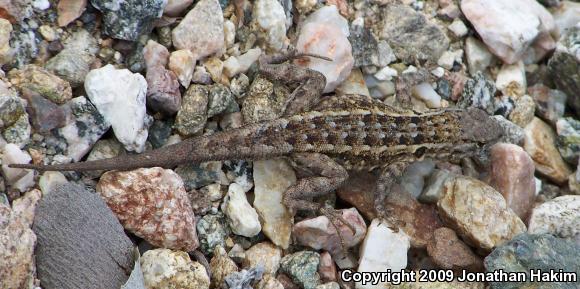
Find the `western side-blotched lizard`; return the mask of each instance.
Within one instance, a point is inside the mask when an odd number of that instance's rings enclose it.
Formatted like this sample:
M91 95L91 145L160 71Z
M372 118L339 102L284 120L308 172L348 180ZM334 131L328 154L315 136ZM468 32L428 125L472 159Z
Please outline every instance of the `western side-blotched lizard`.
M284 197L284 204L294 210L319 210L328 215L329 211L307 198L332 192L347 179L349 170L365 170L382 169L376 192L384 194L401 174L408 163L426 158L455 161L472 156L485 146L496 142L502 135L502 129L495 120L479 109L444 109L421 113L390 106L366 96L354 95L320 97L325 85L325 77L320 73L285 62L290 56L281 56L270 58L261 58L259 71L271 79L299 84L289 98L286 107L286 114L281 118L261 123L247 125L240 128L192 138L173 145L135 155L127 155L109 159L77 163L54 165L17 164L10 167L42 170L67 170L76 171L99 170L126 170L152 166L173 167L180 164L222 160L246 159L250 160L265 159L281 156L288 156L293 164L307 169L312 175L301 179L287 190ZM377 206L383 203L377 198Z

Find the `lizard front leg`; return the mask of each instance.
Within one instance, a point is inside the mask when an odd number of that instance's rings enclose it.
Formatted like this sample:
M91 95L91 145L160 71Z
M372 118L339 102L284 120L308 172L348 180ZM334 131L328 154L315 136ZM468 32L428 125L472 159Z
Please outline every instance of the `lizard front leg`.
M385 207L385 203L387 195L390 194L394 184L399 182L404 172L408 166L412 162L409 160L404 160L393 163L386 167L382 170L378 179L375 192L375 208L377 212L379 218L384 220L393 227L397 227L397 222L395 218L391 216L391 212Z

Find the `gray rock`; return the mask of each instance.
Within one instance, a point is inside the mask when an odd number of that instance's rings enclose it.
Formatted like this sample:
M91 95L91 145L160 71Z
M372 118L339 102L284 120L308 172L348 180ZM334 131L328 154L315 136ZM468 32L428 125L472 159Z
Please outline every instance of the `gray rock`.
M21 148L28 144L30 140L31 129L32 129L30 124L28 114L22 114L12 125L7 127L2 131L2 135L7 143L12 143L17 144Z
M95 58L94 54L98 51L97 40L89 33L83 29L72 34L64 43L65 48L46 63L45 68L51 71L58 76L69 82L72 87L77 87L82 85L86 76L90 70L90 66Z
M245 123L253 123L266 120L276 119L282 115L285 101L290 92L283 86L274 85L274 84L263 77L259 76L255 78L250 87L246 97L243 101L241 111L244 117Z
M415 199L420 195L424 188L425 178L429 177L429 176L433 171L435 164L432 160L425 160L420 162L415 162L409 166L406 170L404 175L401 181L401 184L407 192L411 194Z
M154 20L161 17L163 12L164 7L167 2L163 0L128 0L124 1L110 0L91 0L91 4L103 13L103 22L105 34L117 39L133 41L137 40L140 35L149 33L152 29Z
M458 105L463 108L474 107L482 109L486 111L490 115L494 113L494 97L496 90L494 82L486 78L483 73L478 72L474 75L473 79L469 79L466 83L463 90L461 98Z
M251 286L253 282L261 280L262 276L264 272L264 266L259 266L257 267L253 267L248 270L244 269L239 272L233 272L228 275L225 279L225 281L229 289L252 289L253 287Z
M564 159L568 162L573 164L577 164L580 156L580 121L570 117L566 117L568 118L563 118L557 121L557 147L560 153Z
M147 68L146 78L148 86L147 91L147 105L151 110L168 115L174 115L180 108L182 99L181 98L180 86L176 74L160 65L155 65L157 66Z
M538 2L547 7L555 7L560 5L560 0L538 0Z
M17 122L23 114L26 114L25 109L24 102L17 96L4 95L0 97L0 128L10 126Z
M498 124L503 128L504 134L500 140L500 142L511 143L511 144L522 145L524 141L525 135L524 129L520 127L508 120L502 116L498 115L492 117L498 122Z
M443 190L445 182L454 175L450 171L446 170L435 169L429 177L420 196L418 198L419 201L426 203L436 204L438 200L442 197L444 192Z
M39 55L40 49L39 50L41 40L36 33L35 33L28 28L20 25L12 27L15 28L11 34L10 41L10 46L14 52L12 56L12 65L17 68L21 67L29 63Z
M310 251L302 251L287 255L282 258L280 270L291 278L294 283L305 289L315 289L317 285L319 285L321 281L317 271L320 259L320 255L318 253Z
M580 44L580 27L576 26L569 29L559 40L556 51L548 63L548 67L554 81L558 89L562 91L568 95L568 104L575 110L577 114L580 114L580 97L578 93L580 90Z
M377 54L378 50L378 42L376 38L372 33L370 29L365 27L361 25L356 25L354 24L350 26L350 34L348 38L352 46L352 52L354 60L354 66L357 67L372 65L372 57Z
M200 249L205 255L212 254L217 245L225 247L225 239L229 236L231 232L228 224L227 219L220 211L216 214L208 214L202 217L198 222L196 226L198 237L200 244Z
M239 108L236 102L234 97L230 91L229 88L222 84L213 84L209 89L209 100L207 112L208 118L222 113L229 113L239 111Z
M528 88L528 92L533 99L536 105L536 115L545 120L553 125L555 125L558 119L562 117L564 113L566 105L567 95L561 91L548 88L548 87L542 84L538 84Z
M505 272L524 272L527 276L528 281L530 277L530 270L540 270L544 272L561 269L567 272L574 272L580 276L580 245L574 243L548 234L533 235L527 234L521 234L510 241L497 248L484 259L485 267L487 272L491 272L502 269ZM490 282L492 289L508 289L531 288L554 289L574 289L580 287L580 281L576 282L511 282Z
M27 111L29 114L32 125L39 133L46 133L55 128L64 127L67 116L67 111L63 108L44 98L36 92L23 88L22 97L27 100Z
M43 197L36 211L33 230L37 236L36 257L38 275L43 288L51 289L84 288L119 288L126 282L133 267L133 245L131 241L125 234L122 226L112 212L98 195L91 193L76 185L66 184L55 189Z
M211 162L207 162L199 164L195 164L181 165L176 168L175 171L183 180L187 191L200 188L214 183L219 183L228 184L227 179L225 175L222 170L222 162L216 161Z
M429 60L435 64L449 46L449 41L443 29L436 24L431 22L420 12L418 12L406 5L400 4L391 4L385 6L383 27L380 38L386 40L393 49L397 58L409 63L414 64L416 60Z
M152 144L153 148L159 148L166 144L171 134L173 122L170 120L167 121L155 120L151 127L149 128L148 141Z
M207 87L203 85L191 85L183 97L181 108L177 113L175 126L179 133L186 136L190 136L202 130L207 120L207 109L209 101L209 93Z

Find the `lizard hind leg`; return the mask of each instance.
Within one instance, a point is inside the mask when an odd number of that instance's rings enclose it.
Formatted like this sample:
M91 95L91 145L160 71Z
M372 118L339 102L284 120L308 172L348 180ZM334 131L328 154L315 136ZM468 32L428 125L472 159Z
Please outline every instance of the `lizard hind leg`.
M391 192L394 185L399 182L404 172L410 163L410 161L400 161L389 165L382 170L377 181L375 192L375 207L378 217L384 220L391 225L391 229L397 230L399 223L396 218L389 209L385 206L387 199L387 197Z

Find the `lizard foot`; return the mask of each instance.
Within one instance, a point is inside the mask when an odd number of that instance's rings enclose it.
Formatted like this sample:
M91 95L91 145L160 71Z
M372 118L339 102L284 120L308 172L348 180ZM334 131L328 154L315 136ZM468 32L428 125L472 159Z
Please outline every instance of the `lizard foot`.
M353 236L356 232L355 228L343 218L340 212L333 208L329 207L322 207L318 210L322 215L326 216L337 232L338 236L340 240L341 248L344 254L347 255L347 248L342 233L339 229L338 222L340 222L347 226L351 231Z

